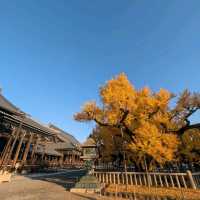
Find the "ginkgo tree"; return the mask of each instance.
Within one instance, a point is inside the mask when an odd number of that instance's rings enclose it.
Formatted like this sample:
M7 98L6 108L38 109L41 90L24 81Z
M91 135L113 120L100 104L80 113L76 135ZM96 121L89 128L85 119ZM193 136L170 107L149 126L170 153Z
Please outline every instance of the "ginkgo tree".
M192 94L187 90L183 92L178 101L176 106L172 109L169 106L170 100L175 96L165 89L161 89L157 92L152 92L147 86L141 89L137 89L131 84L126 75L122 73L110 80L103 86L100 89L101 106L99 106L93 101L85 103L81 111L74 115L75 120L82 122L93 121L100 127L104 127L104 132L101 137L102 137L106 147L106 138L111 137L114 142L117 137L121 137L129 158L133 160L137 166L139 166L144 169L144 162L150 170L152 166L163 165L165 162L174 160L178 148L181 142L180 137L187 130L198 125L191 125L188 118L200 108L200 96L196 93Z

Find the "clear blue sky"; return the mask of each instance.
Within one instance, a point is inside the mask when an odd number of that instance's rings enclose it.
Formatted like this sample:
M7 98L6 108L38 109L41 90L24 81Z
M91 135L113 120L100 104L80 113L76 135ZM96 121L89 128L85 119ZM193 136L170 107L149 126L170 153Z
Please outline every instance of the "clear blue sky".
M199 91L200 81L200 0L194 0L116 0L61 0L57 1L45 0L15 0L11 1L1 0L0 5L0 85L3 89L3 94L20 108L45 123L52 122L74 135L81 141L90 133L92 126L88 124L83 124L73 121L73 114L78 111L85 101L98 99L98 89L104 82L120 72L125 72L137 88L147 85L157 91L161 86L177 94L185 88L195 91Z

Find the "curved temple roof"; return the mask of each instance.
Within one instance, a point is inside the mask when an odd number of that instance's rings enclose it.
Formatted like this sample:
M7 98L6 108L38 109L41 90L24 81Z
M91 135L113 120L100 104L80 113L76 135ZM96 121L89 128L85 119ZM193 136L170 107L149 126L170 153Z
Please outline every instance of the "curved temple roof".
M8 111L10 113L19 115L24 113L23 112L9 101L1 94L0 95L0 108L4 110L4 111Z
M54 125L50 123L49 126L50 128L54 130L57 134L58 137L62 140L66 142L70 141L73 145L75 145L79 146L80 144L79 142L75 137L61 129Z
M81 146L84 147L96 147L96 144L93 138L90 137L88 138L87 139Z
M45 125L40 122L33 119L29 115L18 108L9 101L1 94L0 95L0 111L4 116L7 119L14 122L19 123L23 122L23 126L25 126L31 129L38 131L47 135L55 136L60 139L63 142L62 147L66 142L66 147L72 146L75 147L80 145L80 144L73 136L68 133L67 133L54 125L53 124Z

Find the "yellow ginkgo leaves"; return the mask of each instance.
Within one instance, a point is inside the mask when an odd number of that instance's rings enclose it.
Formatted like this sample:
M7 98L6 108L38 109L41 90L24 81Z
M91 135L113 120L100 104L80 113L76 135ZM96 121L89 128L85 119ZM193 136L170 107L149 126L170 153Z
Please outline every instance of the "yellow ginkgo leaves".
M187 105L189 101L186 99L190 97L190 101L195 102L195 106L200 105L197 102L197 95L193 97L184 96L180 102L182 102L182 107L177 105L177 106L173 111L169 107L170 100L173 96L169 91L162 89L156 93L151 91L147 86L138 90L131 84L126 75L123 73L110 80L103 86L100 89L100 96L102 105L101 107L97 106L95 102L89 102L85 104L81 112L78 113L74 116L77 121L95 121L99 127L105 127L97 131L101 136L104 154L105 155L114 154L117 148L120 149L121 142L116 142L117 140L115 133L123 130L124 136L121 140L125 140L127 152L132 160L138 161L138 156L133 156L138 154L142 163L145 158L147 160L147 164L154 163L163 165L167 161L171 161L176 158L174 157L180 143L179 130L187 123L183 123L188 119L180 118L189 116L188 113L191 110L191 104ZM179 116L177 115L178 111L182 112ZM194 110L197 107L192 107ZM179 122L179 121L181 121L181 126Z

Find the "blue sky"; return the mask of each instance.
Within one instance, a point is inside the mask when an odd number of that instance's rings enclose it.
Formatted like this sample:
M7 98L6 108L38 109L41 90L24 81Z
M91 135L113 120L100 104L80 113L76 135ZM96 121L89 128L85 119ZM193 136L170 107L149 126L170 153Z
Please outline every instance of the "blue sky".
M155 0L103 0L99 1L93 0L58 0L38 0L0 1L0 85L3 89L3 94L12 102L35 118L45 123L52 122L71 133L82 142L90 133L93 125L80 123L73 121L73 114L80 110L81 106L86 100L98 100L98 88L113 76L121 72L125 72L134 85L138 88L147 85L156 91L161 87L178 94L185 88L195 91L199 91L200 77L200 0L169 0L165 1ZM198 120L200 116L196 115L195 119Z

